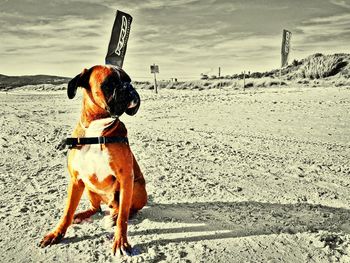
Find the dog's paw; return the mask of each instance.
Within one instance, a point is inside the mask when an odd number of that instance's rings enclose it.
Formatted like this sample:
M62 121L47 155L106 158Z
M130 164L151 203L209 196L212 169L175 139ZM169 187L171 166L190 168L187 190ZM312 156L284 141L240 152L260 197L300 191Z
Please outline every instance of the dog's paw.
M102 221L102 225L104 229L109 229L116 225L116 221L113 217L109 215L110 216L105 216Z
M89 209L87 210L74 215L73 222L73 224L79 224L83 222L84 221L92 222L91 216L92 216L98 212L98 210L95 210Z
M42 249L43 248L50 245L59 243L62 239L64 235L64 233L60 233L52 232L44 236L44 238L40 241L39 245Z
M116 238L115 236L113 243L112 250L112 254L120 257L123 256L132 256L132 249L131 245L127 242L126 238L121 238L123 237Z

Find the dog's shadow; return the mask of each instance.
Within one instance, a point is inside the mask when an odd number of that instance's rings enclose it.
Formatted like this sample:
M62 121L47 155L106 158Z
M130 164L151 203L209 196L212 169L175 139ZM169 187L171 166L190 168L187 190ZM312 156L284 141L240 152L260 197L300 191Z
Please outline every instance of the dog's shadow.
M63 244L72 244L77 243L83 241L90 240L94 240L104 236L112 235L107 231L104 231L93 235L76 236L72 237L66 237L60 242Z
M170 223L168 225L174 225L174 227L148 228L146 221L145 226L145 230L128 231L129 237L136 236L155 235L150 242L139 244L143 247L147 247L155 244L159 245L162 244L207 240L274 234L284 233L288 233L292 234L310 231L315 232L319 230L326 230L334 232L342 231L350 234L350 211L346 209L304 203L290 204L275 204L250 201L244 202L209 202L164 204L150 203L129 222L133 225L143 224L145 219L152 222ZM76 237L66 237L62 243L74 243L86 240L94 240L106 235L112 237L114 232L104 231L95 235ZM103 215L100 215L98 220L102 219Z
M315 205L305 203L289 204L275 204L250 201L244 202L216 202L194 203L162 204L152 203L138 214L133 221L134 224L142 223L145 219L158 222L174 222L179 223L176 227L155 229L150 229L139 231L133 231L129 232L129 236L136 236L143 235L184 233L173 238L166 238L164 239L160 236L148 243L142 245L161 244L166 244L172 242L194 241L241 237L256 235L261 235L285 233L298 233L310 231L326 230L335 232L342 231L350 234L350 211L346 209ZM187 234L197 232L195 236ZM183 227L178 225L186 225Z

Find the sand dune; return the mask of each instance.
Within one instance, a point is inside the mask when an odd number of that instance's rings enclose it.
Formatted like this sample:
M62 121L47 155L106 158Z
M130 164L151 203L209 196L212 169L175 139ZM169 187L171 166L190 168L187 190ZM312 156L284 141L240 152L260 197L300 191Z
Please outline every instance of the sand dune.
M126 261L138 262L350 262L350 162L350 88L290 88L251 89L244 92L227 88L200 91L180 90L163 90L157 95L147 90L141 90L142 104L139 112L135 117L121 116L128 129L131 146L145 175L150 199L147 207L130 221L129 236L136 255ZM68 180L66 168L66 150L60 151L56 149L60 141L70 133L80 114L80 95L70 102L63 91L47 93L0 92L2 107L0 141L2 152L0 156L0 219L2 262L112 262L116 260L111 254L113 229L105 226L106 211L81 224L71 226L62 243L45 249L36 247L42 236L56 224L63 210ZM81 210L89 205L85 196L77 210Z

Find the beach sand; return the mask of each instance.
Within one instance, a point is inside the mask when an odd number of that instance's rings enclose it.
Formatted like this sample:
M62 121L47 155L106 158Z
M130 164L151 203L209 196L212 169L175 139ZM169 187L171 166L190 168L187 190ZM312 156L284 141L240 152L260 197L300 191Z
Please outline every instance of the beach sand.
M81 95L72 100L67 99L65 91L49 92L1 92L0 97L2 109L0 116L0 193L0 238L1 262L252 262L350 262L350 88L306 88L301 86L292 88L249 89L245 91L224 89L196 91L186 90L160 90L158 95L148 90L140 90L142 102L139 112L133 117L123 115L121 119L128 129L130 145L146 178L149 197L148 205L129 221L128 235L135 256L119 259L110 254L114 229L104 225L108 208L103 206L103 213L94 216L88 221L70 226L62 243L42 249L37 246L42 237L56 225L63 211L67 193L68 173L66 167L66 150L56 150L58 143L70 134L80 115ZM77 211L87 208L89 204L85 194Z

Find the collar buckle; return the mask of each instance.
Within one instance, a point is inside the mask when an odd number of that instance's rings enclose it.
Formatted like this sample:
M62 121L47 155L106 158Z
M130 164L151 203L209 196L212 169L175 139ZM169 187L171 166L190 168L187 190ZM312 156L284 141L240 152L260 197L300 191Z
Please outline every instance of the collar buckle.
M101 144L106 144L106 137L102 136L101 136L99 137L98 138L98 143Z

